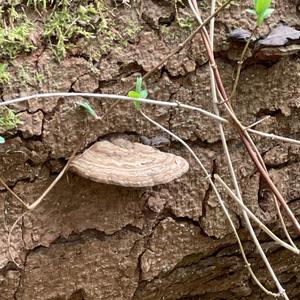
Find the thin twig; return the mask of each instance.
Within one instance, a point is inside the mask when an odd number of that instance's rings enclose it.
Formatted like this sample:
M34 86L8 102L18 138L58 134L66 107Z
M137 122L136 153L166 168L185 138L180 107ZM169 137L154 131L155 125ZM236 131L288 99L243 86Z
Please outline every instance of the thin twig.
M259 120L247 126L246 129L249 129L254 127L269 119L269 118L272 116L268 115Z
M255 214L251 212L249 208L235 195L227 184L221 179L219 175L215 174L214 177L225 189L230 197L237 202L244 212L248 214L259 226L265 233L269 235L272 239L283 247L298 255L300 254L300 250L295 246L292 246L285 242L279 238L260 221L255 215Z
M239 121L236 117L230 104L220 75L214 58L214 54L210 44L209 38L207 33L205 30L201 30L201 35L206 48L212 70L217 84L217 88L224 102L224 104L232 119L234 127L238 130L239 135L241 139L245 145L252 159L255 163L258 168L260 167L259 171L263 173L264 177L268 177L269 178L268 174L261 166L261 164L257 156L253 155L254 152L250 144L243 131L243 127ZM289 299L288 298L285 292L273 270L265 254L262 249L260 244L256 238L254 240L262 258L272 277L279 291L279 294L284 296L285 299ZM189 3L192 10L200 25L202 22L197 2L196 0L189 0ZM278 191L273 184L273 188ZM271 181L269 185L273 182ZM277 193L281 196L279 192ZM295 225L297 226L297 221Z
M218 123L218 126L227 163L237 198L243 203L242 196L240 189L235 172L233 166L228 147L222 123ZM247 227L250 234L264 261L268 261L260 245L248 216L246 212L242 210L243 217L246 223L246 227ZM219 115L218 101L217 96L217 92L214 74L214 70L210 67L211 90L212 94L212 101L214 109L215 114ZM214 43L214 19L212 19L210 23L210 34L209 38L212 51L213 53ZM250 268L249 272L252 277L260 288L266 293L266 289L262 286L261 282L257 279L251 268ZM215 5L215 0L212 0L211 3L212 3L211 8L213 13ZM200 20L201 18L199 12L198 7L196 7L198 15ZM246 255L244 259L247 263ZM206 31L205 27L202 31Z
M264 118L245 128L248 132L250 132L266 137L286 142L300 145L300 141L293 139L287 138L272 134L270 134L252 129L250 128L254 126L265 120L265 119L269 117L268 115L266 118ZM240 60L238 63L238 68L233 89L230 98L234 97L236 92L237 85L240 77L241 68L244 61L244 57L247 49L253 36L255 31L257 30L258 26L256 26L243 50ZM285 234L289 241L291 245L295 246L295 245L290 236L287 229L278 203L276 200L276 196L273 192L273 197L275 201L275 204L279 219ZM248 138L248 139L254 147L253 147L255 152L258 156L259 159L261 163L261 164L267 173L268 172L263 160L261 157L259 152L252 141L249 134L247 132L246 134Z
M298 248L293 241L287 229L287 227L283 218L278 201L276 199L275 195L273 195L273 200L275 204L276 208L280 221L282 228L287 238L290 243L294 248L298 249Z
M28 209L30 209L30 205L29 205L22 200L13 190L9 187L1 176L0 175L0 180L1 184L5 187L8 192L9 192L20 202Z
M300 234L300 225L293 213L288 206L282 195L272 181L268 173L263 166L263 161L260 155L258 150L248 133L244 130L244 126L242 126L235 114L230 104L229 99L226 93L219 71L215 61L213 52L210 46L209 38L208 37L204 30L200 31L203 41L205 45L212 69L213 69L218 91L224 104L227 111L229 113L234 127L237 131L241 140L245 146L252 160L261 174L268 184L270 188L284 209L292 222L296 231L299 236ZM193 2L198 3L195 1L189 0L190 5L200 25L202 21L199 15L197 15L197 11L193 5Z
M252 126L256 125L265 119L263 119L251 125L244 129L250 132L266 137L273 139L275 139L286 142L297 144L299 145L300 143L298 140L281 137L277 135L271 134L267 134L267 133L254 130L251 129ZM240 60L238 64L238 69L233 89L232 93L231 98L235 95L236 90L240 75L242 65L244 61L244 57L251 40L254 33L257 29L258 27L256 26L242 52ZM291 244L291 245L295 246L288 232L278 203L276 200L276 194L275 196L273 192L273 196L275 199L275 204L278 215L284 231L287 237ZM254 150L258 157L261 163L261 164L267 173L267 169L262 158L261 157L259 152L252 141L249 134L247 132L246 134L250 142L253 146Z
M58 176L55 179L47 188L41 196L34 202L30 205L27 205L15 192L11 190L3 180L1 180L1 182L13 196L25 206L28 210L21 214L16 220L13 224L9 231L8 238L7 243L8 241L8 250L12 260L17 266L19 266L16 262L12 254L11 249L11 236L14 229L18 223L26 214L35 209L48 194L58 182L65 173L67 170L71 162L79 149L79 145L72 153L70 158L64 167L60 172ZM81 145L81 142L78 144Z
M273 192L273 198L279 219L283 230L287 238L292 246L296 247L290 236L285 223L281 212L280 207L275 194ZM286 142L297 144L299 145L300 143L299 141L292 139L285 138L279 137L282 138L278 140L282 140ZM264 162L261 158L262 164L262 165L265 171L268 172ZM263 132L258 132L261 133L263 135L267 135ZM248 134L247 132L246 134ZM255 130L254 131L255 133Z
M300 234L300 225L297 219L291 210L287 203L283 197L280 192L274 184L270 176L262 158L259 152L250 136L247 131L245 132L246 138L241 135L240 136L242 137L247 150L251 157L258 170L265 180L270 188L272 192L276 197L277 201L278 200L292 222L296 231L299 236Z
M251 133L253 133L257 135L263 136L264 137L269 138L273 140L277 140L289 143L294 144L300 145L300 141L295 139L288 138L273 134L271 134L256 130L249 128L246 129L246 130Z
M238 84L240 77L241 70L243 65L246 53L247 50L254 35L258 27L257 24L256 26L253 31L252 31L250 36L243 50L239 60L237 63L238 64L237 71L234 83L230 97L231 100L235 95Z
M21 266L16 262L12 252L11 249L11 237L12 233L16 226L19 222L29 211L26 211L22 213L16 220L13 224L9 231L7 242L8 246L8 251L11 258L13 262L14 263L15 263L17 267L21 268Z
M265 288L260 282L252 270L251 265L248 261L246 256L244 250L243 246L236 229L228 211L210 175L195 153L190 147L189 145L176 135L149 117L142 111L140 111L143 117L156 126L167 133L182 144L192 155L197 162L200 166L206 177L212 187L215 194L226 216L233 231L237 241L239 245L240 250L246 266L253 279L257 284L265 293L274 297L278 297L281 295L272 292Z
M52 97L78 97L78 96L82 97L103 98L111 100L120 100L133 102L135 101L139 101L143 103L152 104L161 106L176 107L184 108L197 111L211 118L221 122L228 123L226 119L209 112L203 109L193 106L177 102L171 102L140 98L142 99L133 98L125 96L111 94L89 93L78 93L60 92L55 93L50 93L38 94L27 96L17 98L12 100L8 100L3 102L0 102L0 106L3 106L17 103L27 101L32 99ZM103 121L105 119L101 118L99 119Z
M146 99L142 99L131 98L126 96L110 94L91 93L56 92L52 93L36 94L33 95L16 98L12 100L7 100L3 102L0 102L0 106L4 106L27 101L34 99L53 97L78 97L105 98L111 100L121 100L134 102L135 101L139 101L143 103L164 106L179 107L191 110L197 111L217 121L225 123L229 123L229 121L215 114L209 112L203 109L197 107L182 103L178 104L178 102L170 102L158 100ZM243 130L268 138L272 139L286 142L294 144L300 144L300 141L294 139L288 138L281 136L267 133L242 126ZM101 120L104 118L98 118Z
M44 192L35 202L31 204L29 209L32 210L36 208L41 202L49 193L54 187L62 177L68 169L70 164L74 158L79 149L79 147L75 147L77 148L72 152L71 156L67 162L64 167L60 172L59 174L55 179L48 187Z

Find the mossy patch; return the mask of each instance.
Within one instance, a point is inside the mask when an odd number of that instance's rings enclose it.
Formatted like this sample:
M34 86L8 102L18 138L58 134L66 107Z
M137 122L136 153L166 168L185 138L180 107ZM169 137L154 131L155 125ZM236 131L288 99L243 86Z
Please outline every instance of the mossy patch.
M174 4L176 15L176 20L180 28L184 29L191 30L195 27L196 22L195 17L191 14L190 10L187 10L185 5L183 2L183 0L174 0Z
M2 107L4 106L0 107L0 130L1 132L5 132L16 128L18 125L22 124L22 122L15 113L15 111L6 107Z
M40 39L44 45L52 50L57 60L63 59L76 45L83 46L86 51L85 55L92 59L99 59L101 55L107 53L111 47L126 47L132 38L133 38L140 32L142 28L135 17L127 14L127 18L119 17L119 10L124 8L111 7L111 4L103 0L97 0L93 1L87 0L80 1L74 0L60 0L55 1L37 0L9 0L6 5L0 8L0 48L1 54L0 59L5 60L12 59L21 54L28 53L36 49L35 40L35 34L39 34ZM38 33L36 29L37 25L40 29Z
M8 5L7 7L2 6L0 12L0 48L1 58L7 60L15 58L18 54L23 53L28 53L35 49L35 46L29 36L35 31L35 25L24 13L17 10L15 6Z
M96 38L97 33L108 29L108 7L101 1L97 1L89 4L88 1L82 1L77 5L72 5L69 3L58 8L50 14L45 21L44 33L44 37L47 43L53 50L58 59L65 57L68 49L73 46L75 41L79 38L83 38L88 41Z
M81 38L76 44L76 48L77 54L81 55L85 57L89 57L90 59L98 61L102 55L109 53L111 49L120 50L126 48L128 44L134 42L134 40L142 29L143 28L136 19L125 16L121 16L110 20L108 24L99 31L94 39L87 39Z
M0 85L3 85L9 82L10 78L10 75L7 69L8 65L5 63L1 64L0 65Z
M20 67L19 67L16 75L19 83L21 87L31 86L36 88L37 87L41 86L45 81L45 77L43 73L40 73L30 67L26 66L22 66Z

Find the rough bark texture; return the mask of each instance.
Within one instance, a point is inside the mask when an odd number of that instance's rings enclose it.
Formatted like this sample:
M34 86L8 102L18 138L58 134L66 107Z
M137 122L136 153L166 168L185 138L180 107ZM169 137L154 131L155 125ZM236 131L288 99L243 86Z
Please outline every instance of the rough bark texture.
M258 289L249 276L228 223L202 172L191 156L179 143L174 141L163 150L182 156L190 162L190 170L183 177L171 183L151 188L128 188L96 183L69 173L62 179L36 210L27 215L13 232L11 241L12 253L21 268L17 268L12 262L8 252L7 231L24 209L4 188L0 189L0 300L91 300L102 299L126 300L271 299ZM121 47L111 46L103 53L92 55L103 42L96 39L87 47L81 39L75 40L66 57L59 63L40 39L37 32L37 49L30 54L20 54L9 62L10 83L1 88L3 100L39 92L56 91L100 92L124 94L135 79L136 72L146 73L190 33L191 29L179 27L173 1L144 0L142 11L138 1L133 1L131 8L125 5L116 6L114 11L115 25L114 31L126 35L125 25L133 21L141 28ZM74 105L79 99L54 99L36 100L14 106L24 122L0 149L0 174L15 192L29 203L37 199L55 177L82 137L82 133L87 132L81 151L109 134L137 141L141 135L154 137L162 133L138 115L132 104L122 103L109 116L106 122L93 121ZM300 121L300 60L299 53L264 60L256 58L253 48L242 72L236 98L232 104L243 124L250 124L267 115L269 119L257 127L262 130L300 139ZM208 65L200 35L196 35L192 42L146 82L150 98L189 103L211 111ZM219 135L215 122L195 112L144 105L145 112L188 142L210 172L217 173L230 183ZM235 168L243 191L244 201L253 212L280 234L280 228L270 194L233 130L227 125L226 132ZM296 215L300 217L300 178L299 174L300 154L299 147L254 137L273 178ZM252 1L243 1L240 6L231 5L217 20L215 53L226 88L230 90L234 70L243 45L228 42L225 34L237 27L252 30L256 23L244 10ZM279 278L291 299L300 299L300 258L282 249L257 230L257 234ZM249 259L259 279L269 288L276 290L244 227L240 209L222 192L236 226L239 230ZM258 31L257 37L264 36L281 21L296 28L300 28L299 0L277 0L274 5L277 10ZM109 100L91 100L99 115L103 114L111 104ZM38 73L44 76L44 81L20 81L19 72L22 65L32 80ZM187 7L176 7L182 14L190 12ZM207 2L203 0L204 15L208 16ZM34 21L36 17L33 10L30 16Z

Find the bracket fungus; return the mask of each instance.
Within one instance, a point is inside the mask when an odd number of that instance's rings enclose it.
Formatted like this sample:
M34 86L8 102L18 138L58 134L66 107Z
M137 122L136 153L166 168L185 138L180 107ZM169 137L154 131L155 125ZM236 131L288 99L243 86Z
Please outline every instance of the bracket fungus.
M175 179L180 177L189 170L189 163L183 158L170 153L162 152L149 146L138 143L133 143L127 140L121 139L116 139L112 141L105 140L95 143L86 151L82 154L74 158L70 165L70 170L78 175L96 182L129 187L148 187L156 185L168 183Z
M276 28L275 28L263 39L258 40L256 47L258 50L255 55L257 59L262 60L272 61L276 61L282 57L292 55L298 53L300 50L300 31L286 25L280 23Z
M259 40L258 43L259 46L270 47L276 47L288 45L290 43L299 43L300 41L300 31L297 30L293 28L283 24L280 24L275 28L268 34L266 38Z
M234 42L241 42L246 43L247 41L251 36L251 32L247 30L241 28L237 28L233 30L228 34L228 40ZM254 39L253 37L252 40Z

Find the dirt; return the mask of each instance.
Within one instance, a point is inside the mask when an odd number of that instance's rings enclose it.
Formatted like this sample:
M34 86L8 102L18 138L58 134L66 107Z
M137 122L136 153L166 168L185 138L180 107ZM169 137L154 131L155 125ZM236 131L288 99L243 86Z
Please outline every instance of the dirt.
M11 236L11 253L19 266L14 264L8 250L8 230L25 208L4 189L0 186L0 300L94 300L98 299L133 300L272 299L261 291L250 277L228 223L203 173L191 155L177 142L172 140L163 150L183 157L191 164L188 173L171 183L150 188L128 188L96 183L68 172L39 206L17 225ZM102 46L106 39L95 40L88 49L82 39L73 39L66 57L59 62L47 43L39 36L37 47L33 52L20 54L8 61L8 68L11 78L10 83L1 87L2 100L43 92L67 91L113 93L124 95L135 80L137 73L145 74L197 27L195 21L185 28L179 26L173 1L144 0L144 7L139 7L139 1L131 1L132 6L122 5L115 7L116 31L123 34L125 22L136 21L140 29L130 36L122 47L115 39L106 52L95 54L98 41ZM95 142L110 135L136 140L141 136L151 138L161 135L161 131L139 115L132 104L120 103L104 122L90 119L75 103L85 100L79 97L66 99L54 97L12 105L23 123L7 137L7 143L0 146L0 173L7 183L26 203L33 203L56 177L80 141L82 151ZM237 92L232 104L241 122L247 126L263 117L270 116L257 129L299 139L300 59L299 52L264 60L259 59L252 47L243 70ZM209 81L209 68L200 35L198 33L191 43L148 79L146 83L150 98L188 103L212 111ZM147 114L185 140L212 174L219 174L226 182L230 180L216 123L198 112L143 105ZM273 230L282 235L272 198L265 184L248 157L234 130L229 126L224 127L233 161L247 206ZM300 214L299 187L300 147L253 135L274 181L281 191L299 220ZM237 59L244 45L227 41L227 34L238 26L250 31L255 25L255 20L244 11L253 1L244 1L240 6L232 5L217 18L215 54L226 89L230 92ZM256 227L257 235L290 299L300 299L300 258L275 244ZM220 187L222 196L238 229L250 262L257 276L267 288L277 291L246 230L239 208ZM299 30L300 24L297 0L277 0L273 14L257 32L256 38L265 37L280 21ZM99 115L103 114L113 102L108 99L90 100ZM205 18L209 13L205 0L202 4ZM188 8L179 6L180 12L187 17ZM21 66L29 77L20 77ZM35 19L37 14L33 11L29 18ZM295 243L300 246L299 239L294 235Z

